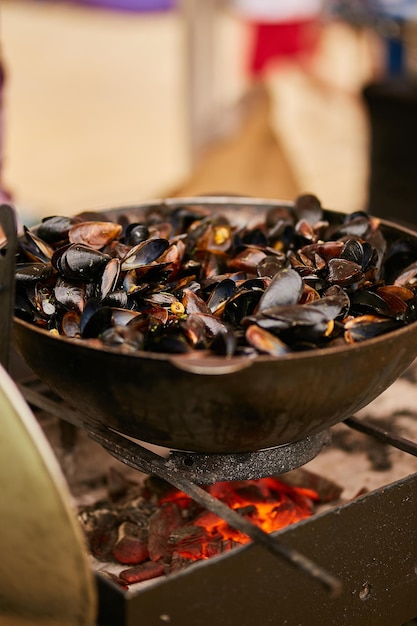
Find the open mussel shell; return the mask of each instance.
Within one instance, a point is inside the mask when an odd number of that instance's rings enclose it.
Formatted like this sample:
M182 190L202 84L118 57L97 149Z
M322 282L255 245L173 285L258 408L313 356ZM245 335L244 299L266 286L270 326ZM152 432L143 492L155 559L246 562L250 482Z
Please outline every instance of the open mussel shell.
M284 356L290 352L290 348L282 341L277 337L271 333L257 325L250 325L246 331L246 338L250 344L256 348L259 352L273 356L278 357Z
M127 271L143 267L148 266L154 262L166 251L169 246L169 241L163 238L157 238L153 239L149 239L134 246L122 260L121 268L123 271Z
M30 367L59 395L93 419L140 440L171 448L205 452L246 452L294 442L332 426L365 406L391 384L417 356L417 322L413 278L403 276L407 268L416 278L417 254L417 233L360 213L352 217L323 209L319 225L301 231L317 238L314 242L295 230L299 220L292 203L232 197L211 197L159 200L144 206L128 207L103 212L98 219L140 224L147 215L152 215L152 238L166 240L165 250L174 242L158 234L173 232L173 222L164 227L173 208L188 223L200 209L205 216L215 211L244 231L264 222L269 233L278 221L285 240L295 238L299 246L320 246L322 233L346 241L367 238L378 253L378 264L364 247L358 257L355 244L343 260L360 268L353 277L327 270L334 256L330 245L297 253L297 261L308 275L298 303L276 304L258 310L259 302L276 278L255 268L272 254L269 250L255 259L258 248L251 242L240 249L248 252L236 267L230 267L225 250L207 250L194 262L184 256L185 273L175 275L172 302L156 295L164 292L169 275L163 274L166 266L155 272L165 251L161 248L137 267L124 270L103 300L102 276L111 258L118 257L122 265L127 256L118 245L96 253L103 256L88 281L84 270L76 272L77 278L65 275L57 259L52 260L53 270L66 280L92 283L83 312L75 311L66 321L73 338L54 334L26 319L15 319L15 342ZM230 334L231 322L213 314L204 299L222 280L234 274L235 289L223 308L222 302L213 311L225 310L238 294L243 298L237 307L240 329ZM351 300L361 289L371 290L384 301L390 315L375 311L363 313L371 319L353 321L350 312ZM123 324L106 301L118 289L131 271L131 291L128 295L131 320ZM379 290L387 286L386 273L400 291ZM247 283L241 274L248 272L263 285ZM199 286L199 273L204 266L208 274L205 284ZM407 250L406 264L392 248ZM407 305L407 312L401 314L399 300ZM354 344L344 340L345 332L355 339ZM389 261L388 270L380 260L385 255ZM245 333L254 334L245 345ZM34 294L34 284L28 290Z
M359 316L351 320L345 324L345 338L348 343L352 343L377 337L377 336L400 327L401 325L397 320L390 318L384 318L369 314L367 315Z
M77 279L81 280L93 278L102 271L107 263L110 259L108 255L102 252L91 248L82 244L70 244L64 248L60 248L52 255L52 264L61 275L70 279Z
M16 266L15 277L17 284L23 284L36 283L48 279L52 272L52 266L48 263L43 263L40 262L36 263L18 263Z
M74 310L82 312L84 308L88 298L87 288L86 284L80 281L72 281L63 277L59 276L56 281L54 288L54 294L56 301L62 305L66 309Z
M294 203L294 209L296 216L299 221L303 220L312 226L322 220L323 216L323 209L320 200L313 194L303 194L296 199Z
M116 257L109 260L104 269L101 280L100 291L102 299L106 298L111 292L115 290L120 273L121 269L121 264L120 260Z
M260 299L258 308L259 312L275 307L297 304L303 291L303 283L301 275L291 268L279 270L263 293Z
M122 232L122 225L114 222L96 221L83 221L73 225L68 232L69 243L86 245L95 250L100 250L118 238Z
M27 259L34 262L49 263L53 254L53 248L45 241L40 238L37 234L26 227L24 227L24 236L19 237L19 246L22 252L26 255Z

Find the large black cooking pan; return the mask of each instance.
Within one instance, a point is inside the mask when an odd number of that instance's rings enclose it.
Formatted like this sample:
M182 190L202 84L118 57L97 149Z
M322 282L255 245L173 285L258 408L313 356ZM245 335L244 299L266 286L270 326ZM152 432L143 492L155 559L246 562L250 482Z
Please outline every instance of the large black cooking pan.
M289 354L283 357L260 356L255 359L215 357L202 359L145 352L133 355L120 353L110 348L102 349L61 337L54 336L20 319L14 319L14 338L18 350L35 373L65 400L92 418L126 434L144 441L176 449L214 453L252 451L297 441L334 425L365 406L392 384L417 356L417 322L357 344ZM241 198L214 198L165 200L169 206L199 203L233 216L234 220L247 222L262 215L267 209L279 203ZM384 221L381 227L388 240L403 238L417 245L417 234ZM123 213L132 221L149 205L106 211L106 217L111 220Z

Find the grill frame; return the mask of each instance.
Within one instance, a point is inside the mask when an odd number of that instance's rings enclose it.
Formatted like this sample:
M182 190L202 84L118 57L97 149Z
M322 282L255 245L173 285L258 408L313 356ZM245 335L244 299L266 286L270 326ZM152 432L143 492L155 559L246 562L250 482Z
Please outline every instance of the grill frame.
M360 497L354 501L300 522L274 534L285 544L307 555L343 581L343 592L335 599L319 585L284 562L279 562L261 547L252 543L205 562L199 562L183 572L156 582L143 590L127 594L97 573L99 596L99 626L138 626L141 622L151 626L159 626L164 623L172 624L197 623L201 626L224 625L251 626L255 623L311 626L325 624L341 626L391 626L403 624L417 616L417 517L415 513L417 498L417 473ZM401 542L397 543L400 531Z
M136 587L126 592L99 573L95 572L98 595L98 626L128 626L195 623L200 625L251 626L256 622L308 626L326 624L338 626L399 626L417 616L417 517L415 513L417 497L417 472L342 504L272 534L285 546L303 555L343 582L343 588L339 597L334 597L318 582L282 559L278 559L257 543L248 544L206 561L196 563L183 571ZM39 394L45 404L42 409L57 407L46 395ZM353 419L338 427L358 429L358 419ZM393 435L389 443L399 448L406 440ZM71 418L72 410L62 403L63 414ZM366 436L380 437L382 433L367 431ZM412 449L404 451L415 454L415 444L410 443ZM27 386L21 383L20 390L27 394Z

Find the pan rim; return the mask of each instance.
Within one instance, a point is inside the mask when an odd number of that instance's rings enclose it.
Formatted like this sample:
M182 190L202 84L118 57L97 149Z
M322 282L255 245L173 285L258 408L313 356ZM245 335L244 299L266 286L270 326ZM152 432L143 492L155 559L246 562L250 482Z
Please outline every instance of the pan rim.
M383 343L387 344L387 338L394 340L410 333L412 329L417 329L417 321L411 323L383 334L355 343L315 349L290 352L281 356L274 356L266 354L235 356L228 357L219 355L210 355L210 361L225 365L237 364L244 361L253 363L286 363L290 361L307 361L320 358L326 358L332 355L365 351L373 346ZM194 353L176 354L138 350L131 352L121 352L118 348L90 343L84 339L70 338L63 335L57 335L15 316L13 322L36 334L75 348L82 348L96 352L104 353L134 359L158 361L186 360L191 361L195 359L204 359L205 351L198 351ZM416 358L417 356L417 344L416 346Z

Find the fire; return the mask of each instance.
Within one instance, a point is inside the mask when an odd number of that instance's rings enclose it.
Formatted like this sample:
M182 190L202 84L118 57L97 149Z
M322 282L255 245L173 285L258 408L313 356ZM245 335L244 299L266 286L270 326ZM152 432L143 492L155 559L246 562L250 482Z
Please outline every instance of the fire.
M253 523L269 533L276 531L312 515L314 502L318 501L318 495L314 490L298 487L292 487L273 477L253 480L226 482L220 482L205 488L209 493L237 511ZM203 529L206 537L206 542L202 541L202 553L198 556L193 554L184 546L180 553L188 558L210 558L210 544L213 539L243 544L250 541L249 537L229 526L226 522L207 510L202 510L193 518L192 525ZM160 500L160 505L172 503L181 509L186 518L190 509L196 506L188 496L179 490L172 490Z
M127 567L111 579L123 587L165 574L178 572L202 559L208 559L222 554L250 541L248 536L228 525L224 520L207 510L204 504L200 504L166 482L151 476L139 485L130 481L121 482L118 474L108 498L80 509L80 516L91 553L98 561L111 562ZM268 534L313 515L315 503L328 502L339 497L341 490L336 486L323 485L323 479L309 472L295 479L302 479L310 488L293 486L285 482L285 477L222 482L205 487L206 491L250 522ZM294 475L287 478L294 483ZM126 488L119 490L122 483Z

